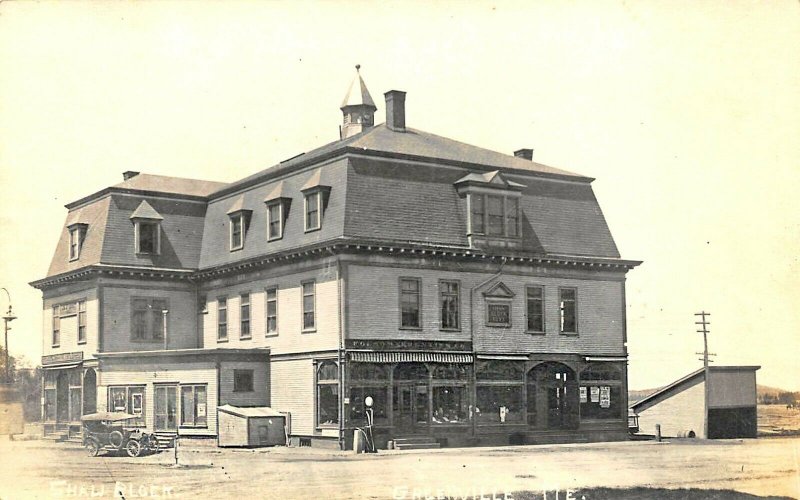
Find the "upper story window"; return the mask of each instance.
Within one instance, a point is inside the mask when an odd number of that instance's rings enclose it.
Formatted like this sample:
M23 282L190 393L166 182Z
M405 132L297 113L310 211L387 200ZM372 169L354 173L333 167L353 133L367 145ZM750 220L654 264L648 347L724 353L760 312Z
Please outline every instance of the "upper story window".
M251 337L250 305L250 294L246 293L240 295L240 339L250 339Z
M440 298L441 322L439 327L443 330L456 330L460 329L460 284L458 281L446 280L441 280L439 284Z
M267 214L267 241L273 241L283 238L285 223L287 219L291 205L291 197L284 193L284 188L282 180L275 187L267 196L264 200L266 204Z
M278 314L277 287L267 288L265 292L266 330L266 335L272 335L277 334L278 330L277 324Z
M60 323L60 319L59 306L53 306L52 311L52 324L51 347L60 347L60 332L61 328Z
M228 328L227 305L227 297L219 297L217 300L217 338L219 342L228 340Z
M516 197L478 193L470 193L469 197L471 208L471 233L496 237L515 238L519 236L519 203Z
M86 301L78 301L78 329L77 342L80 344L86 343L87 339L87 318Z
M526 289L526 304L527 326L527 331L533 333L545 333L544 312L544 288L541 286L528 286Z
M130 218L134 224L134 244L136 253L146 255L156 255L160 254L160 242L161 224L163 217L146 201L142 201Z
M316 328L315 313L315 281L309 281L302 283L302 325L303 331L312 331Z
M418 278L401 278L400 283L400 303L401 313L400 324L401 328L412 328L414 329L421 328L421 280Z
M154 298L133 298L131 310L132 311L131 326L131 339L135 341L160 341L164 339L165 317L165 312L168 308L166 299Z
M560 333L578 333L577 326L577 288L559 288L560 302Z
M321 225L321 215L320 211L321 205L321 193L317 191L309 193L305 195L305 231L311 231L320 229Z
M245 237L249 224L250 218L252 211L243 208L244 204L244 197L240 196L234 203L227 213L229 217L229 243L231 252L244 248Z
M78 223L68 225L69 239L69 260L71 261L79 259L86 233L88 228L88 224Z
M468 210L468 231L471 236L483 241L494 239L500 239L511 240L511 244L521 236L520 214L520 205L521 191L525 186L508 179L498 171L480 174L472 173L456 181L455 185L459 194L466 197Z
M313 231L321 229L325 208L327 205L331 188L322 183L323 171L320 167L314 171L306 182L301 188L305 198L305 209L304 226L306 232Z

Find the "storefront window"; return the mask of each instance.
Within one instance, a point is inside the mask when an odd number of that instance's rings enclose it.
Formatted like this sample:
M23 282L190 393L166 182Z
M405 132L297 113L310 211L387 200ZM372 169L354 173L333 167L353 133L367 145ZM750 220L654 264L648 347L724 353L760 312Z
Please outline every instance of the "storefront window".
M387 401L388 387L375 387L351 386L350 391L350 422L356 424L366 424L366 409L365 400L368 396L373 398L373 423L376 425L388 424Z
M433 389L433 416L432 423L437 424L448 424L467 423L469 415L469 400L466 386L435 386Z
M487 424L496 423L522 423L525 409L523 405L523 384L517 385L478 385L477 390L477 414L478 422Z
M357 425L362 425L366 423L366 412L365 399L369 396L373 398L373 411L374 425L388 424L388 369L383 365L372 363L350 363L349 368L349 383L350 387L349 418L351 422Z
M206 385L181 385L181 426L204 427L207 425L207 412Z
M522 363L514 361L496 360L478 362L476 370L477 388L476 415L478 423L487 424L521 423L525 421L526 409L524 402L524 368Z
M145 426L145 387L141 386L116 386L109 388L109 396L108 407L110 411L115 411L126 412L137 416L137 418L130 420L128 425L135 426Z
M339 402L338 367L336 363L329 361L321 363L317 371L317 423L321 426L330 426L338 424L339 420Z
M622 372L612 366L590 365L580 374L581 382L579 390L580 411L581 419L612 419L621 418L622 399L621 384Z

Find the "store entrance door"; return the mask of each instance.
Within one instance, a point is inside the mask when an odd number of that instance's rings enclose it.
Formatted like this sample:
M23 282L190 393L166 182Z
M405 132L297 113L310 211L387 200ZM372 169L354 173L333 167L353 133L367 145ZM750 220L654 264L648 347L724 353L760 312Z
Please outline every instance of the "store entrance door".
M177 385L161 385L155 387L155 406L154 410L155 420L155 430L161 432L177 432Z
M428 423L428 388L427 384L412 383L400 383L395 385L393 395L394 399L393 408L394 425L398 433L416 434L415 433L426 431Z

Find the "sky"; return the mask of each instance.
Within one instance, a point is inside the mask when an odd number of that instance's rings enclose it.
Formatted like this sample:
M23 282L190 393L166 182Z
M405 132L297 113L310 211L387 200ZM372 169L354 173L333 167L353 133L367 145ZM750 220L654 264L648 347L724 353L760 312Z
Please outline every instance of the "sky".
M530 146L535 161L595 178L593 187L623 258L645 262L627 275L629 386L634 389L656 388L701 367L702 334L696 333L694 312L711 312L710 348L716 365L760 365L758 383L800 391L800 263L800 140L800 3L793 1L751 2L739 1L591 1L495 2L0 2L0 285L9 290L16 316L9 334L10 352L36 362L41 355L41 293L26 283L45 276L66 216L65 204L121 181L124 170L230 182L338 138L339 108L357 64L379 108L375 123L383 122L382 93L392 89L407 91L407 125L504 153Z

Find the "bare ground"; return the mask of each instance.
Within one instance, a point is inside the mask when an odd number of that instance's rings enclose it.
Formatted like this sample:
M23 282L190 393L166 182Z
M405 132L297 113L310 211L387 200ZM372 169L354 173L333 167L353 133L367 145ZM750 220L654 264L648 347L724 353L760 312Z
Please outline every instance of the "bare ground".
M179 498L446 498L501 498L507 493L521 497L543 499L545 490L550 498L566 499L568 488L574 498L606 498L598 488L646 488L636 491L663 492L649 497L645 492L640 498L662 497L664 489L694 488L710 492L708 498L727 498L712 490L733 490L759 496L800 497L800 476L798 472L800 437L786 437L754 440L636 442L430 450L411 452L382 452L374 456L306 448L218 449L210 443L181 446L177 468L171 451L140 458L105 456L91 459L77 445L34 441L0 441L0 499L33 498L136 498L151 496Z

